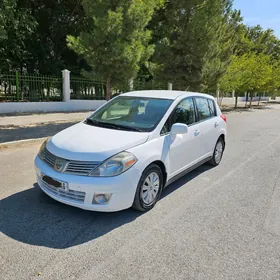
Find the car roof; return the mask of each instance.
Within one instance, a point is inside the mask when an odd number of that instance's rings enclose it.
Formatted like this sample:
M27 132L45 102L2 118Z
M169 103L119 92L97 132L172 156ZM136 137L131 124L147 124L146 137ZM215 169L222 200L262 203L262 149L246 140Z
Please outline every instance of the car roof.
M201 96L209 98L213 98L212 96L205 94L194 92L166 90L145 90L141 91L134 91L121 94L121 96L143 97L148 98L158 98L174 100L178 98L178 97L182 97L182 98L190 96Z

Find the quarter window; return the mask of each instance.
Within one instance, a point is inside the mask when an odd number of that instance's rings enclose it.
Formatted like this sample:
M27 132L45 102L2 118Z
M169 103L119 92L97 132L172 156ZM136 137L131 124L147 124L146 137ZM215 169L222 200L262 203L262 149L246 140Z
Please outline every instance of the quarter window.
M216 116L216 111L214 101L210 99L207 99L210 112L211 117L212 117Z
M198 118L200 121L203 120L210 118L213 116L213 109L211 115L211 110L208 102L206 98L195 98L196 102L198 117Z

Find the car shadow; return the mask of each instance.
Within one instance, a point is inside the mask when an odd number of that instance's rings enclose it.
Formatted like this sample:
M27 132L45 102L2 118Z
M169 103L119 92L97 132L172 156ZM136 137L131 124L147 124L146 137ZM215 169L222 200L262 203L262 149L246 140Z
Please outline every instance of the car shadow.
M134 221L144 213L131 209L110 213L106 213L86 211L57 202L46 195L42 192L36 182L33 187L0 200L0 231L4 234L15 240L28 244L58 249L64 249L85 243L91 241L108 233L119 227ZM183 186L188 182L211 168L209 165L204 165L188 174L164 189L162 197L163 198Z
M180 178L165 188L163 191L161 198L162 199L172 193L186 184L190 181L194 179L203 173L212 169L213 167L213 166L207 163L204 164L192 171L186 175Z

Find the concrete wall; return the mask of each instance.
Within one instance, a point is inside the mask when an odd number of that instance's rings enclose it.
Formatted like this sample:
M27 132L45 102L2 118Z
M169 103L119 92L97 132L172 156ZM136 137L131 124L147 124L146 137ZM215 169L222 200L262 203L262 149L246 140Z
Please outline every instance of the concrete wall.
M106 102L105 100L70 100L66 102L6 102L0 103L0 114L14 113L37 112L63 112L86 111L91 111L95 110Z

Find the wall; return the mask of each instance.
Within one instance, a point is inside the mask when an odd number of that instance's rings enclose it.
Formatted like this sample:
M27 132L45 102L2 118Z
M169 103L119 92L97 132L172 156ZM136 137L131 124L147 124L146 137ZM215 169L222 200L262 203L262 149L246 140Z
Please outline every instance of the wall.
M70 100L66 102L6 102L0 103L0 114L14 113L47 112L63 112L86 111L91 111L96 110L100 106L106 102L105 100Z
M222 100L222 105L234 105L235 103L235 98L228 97L224 97ZM245 102L246 102L246 98L244 97L238 97L238 106L244 106ZM265 101L269 101L269 97L262 97L261 100L261 102ZM254 98L253 101L255 103L253 103L255 106L257 101L258 103L259 98Z

